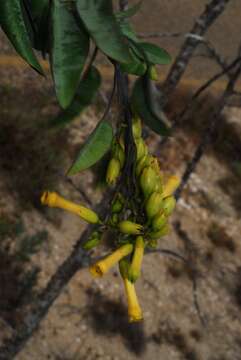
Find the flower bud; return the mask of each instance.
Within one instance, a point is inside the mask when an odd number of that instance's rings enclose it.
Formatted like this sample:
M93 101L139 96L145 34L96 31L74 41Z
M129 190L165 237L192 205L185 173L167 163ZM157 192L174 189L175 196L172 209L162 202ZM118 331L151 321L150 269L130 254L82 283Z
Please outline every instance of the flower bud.
M150 239L158 239L166 235L170 232L170 228L168 223L167 223L158 231L154 231L149 233L148 235Z
M103 276L106 272L123 258L131 253L133 249L133 245L131 244L125 244L119 248L111 254L103 259L99 261L90 267L90 272L94 277L98 277Z
M119 217L117 213L113 213L111 216L110 223L109 221L110 225L115 226L117 225L119 221Z
M112 146L112 153L113 157L119 160L120 162L121 168L123 167L125 160L125 155L124 150L120 144L121 143L117 141L119 140L115 140L115 141Z
M116 197L112 203L111 207L111 211L114 213L118 213L121 212L122 208L123 208L124 200L123 196L119 193L118 193Z
M150 164L150 158L148 154L140 158L138 162L137 161L136 171L136 175L138 178L144 168Z
M119 160L115 158L112 158L109 163L107 169L106 180L107 184L112 185L113 185L116 183L117 179L120 174L121 165Z
M139 321L143 319L142 311L140 306L138 300L135 289L134 284L130 282L127 276L128 276L128 269L129 265L125 259L122 259L119 264L120 272L123 279L126 294L127 298L128 308L128 312L129 322L134 322Z
M132 129L134 138L137 139L141 138L142 132L142 127L140 118L137 116L135 116L132 121Z
M173 194L178 187L180 183L180 178L177 176L173 175L169 177L168 177L166 181L164 181L163 190L163 196L164 198L169 196Z
M54 207L61 208L65 210L69 211L77 215L89 223L95 224L99 222L100 222L100 220L97 214L93 211L92 210L81 205L79 205L65 199L59 195L55 192L51 192L45 191L47 192L44 192L41 198L41 203L50 207Z
M162 194L157 192L153 192L148 199L145 205L145 207L146 213L148 218L151 219L161 210L162 206L163 199Z
M142 236L138 236L136 239L135 248L134 247L134 252L131 264L129 268L129 271L128 278L131 282L135 282L139 277L141 272L141 268L144 252L145 245L144 240Z
M140 186L142 190L145 197L147 197L153 192L154 192L156 187L157 181L158 180L155 171L149 166L148 166L143 169L143 170L140 177Z
M173 211L176 205L176 201L174 197L172 196L168 196L170 197L166 197L163 201L163 206L162 204L163 210L166 216L169 216Z
M153 231L158 231L166 224L167 220L167 218L165 214L161 211L155 215L152 221L152 227Z
M93 232L91 236L82 246L83 249L86 250L90 250L97 246L97 244L98 246L101 240L101 234L97 232Z
M145 155L147 155L148 151L147 147L143 139L141 138L136 140L137 157L137 161L143 157Z
M142 230L143 230L143 226L139 224L126 220L122 221L118 224L118 226L120 231L125 234L130 234L137 235L141 234Z
M148 71L148 75L150 79L154 81L158 81L158 74L156 69L154 65L153 65L149 67Z

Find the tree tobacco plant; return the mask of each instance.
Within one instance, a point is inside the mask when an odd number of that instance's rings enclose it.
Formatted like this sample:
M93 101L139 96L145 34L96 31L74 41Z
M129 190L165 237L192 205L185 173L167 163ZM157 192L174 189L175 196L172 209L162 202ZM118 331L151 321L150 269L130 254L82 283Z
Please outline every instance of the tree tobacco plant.
M171 60L169 54L163 49L154 44L141 41L132 28L129 20L140 8L141 2L124 11L114 11L112 0L13 0L0 2L0 19L2 28L20 56L38 73L44 74L35 52L40 51L49 60L57 98L62 110L59 116L53 121L52 126L62 126L68 123L86 107L90 105L101 83L101 76L94 64L98 52L102 52L114 68L113 90L105 112L94 130L83 145L67 174L74 175L89 168L101 160L106 153L110 152L110 158L106 171L106 182L113 194L108 214L105 218L83 205L77 204L65 199L55 192L44 191L40 200L44 205L61 208L75 214L87 222L95 225L93 232L87 242L82 245L85 250L90 250L101 244L104 233L109 232L113 241L113 252L90 267L91 274L95 277L100 277L118 263L127 297L129 321L138 321L142 319L142 313L135 290L134 284L140 276L143 256L146 248L156 247L158 240L169 232L168 219L175 207L175 199L173 194L179 184L179 178L174 175L168 176L162 172L158 159L151 154L142 136L142 128L143 124L162 136L168 136L169 132L167 120L163 113L157 109L153 96L153 80L157 80L156 65L168 65ZM117 93L120 106L119 120L113 124L107 119L114 93ZM130 96L128 91L127 74L136 75Z

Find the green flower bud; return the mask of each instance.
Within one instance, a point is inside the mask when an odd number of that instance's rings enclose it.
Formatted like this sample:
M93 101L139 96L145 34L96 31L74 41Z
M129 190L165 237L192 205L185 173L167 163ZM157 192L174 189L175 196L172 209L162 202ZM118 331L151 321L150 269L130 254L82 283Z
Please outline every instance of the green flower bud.
M152 221L152 227L153 231L158 231L166 224L167 220L167 218L165 214L162 211L160 212L154 216L153 220Z
M173 212L173 211L176 205L176 201L174 197L172 196L168 196L170 197L166 197L163 201L163 205L162 206L163 210L167 217L168 216Z
M158 81L158 74L156 69L154 65L153 65L149 67L148 71L148 75L150 79L154 81Z
M148 151L147 147L143 139L141 138L136 140L137 157L137 161L143 157L145 155L147 155Z
M90 250L97 246L97 244L98 246L101 240L101 234L97 232L93 232L91 236L82 246L83 249L86 250Z
M112 185L116 183L117 179L120 174L121 165L119 160L115 158L112 158L109 163L108 166L107 170L106 179L107 184Z
M150 164L150 159L149 155L143 155L145 156L141 157L137 163L136 170L136 176L138 177L141 173L144 168Z
M162 209L163 201L162 194L157 192L153 192L148 199L145 206L146 213L148 218L151 219Z
M141 121L139 117L135 116L133 119L132 124L132 129L134 138L137 139L141 138L142 132L142 128Z
M141 272L141 268L144 252L145 245L144 240L142 236L138 236L136 239L135 247L134 248L134 252L130 267L129 268L129 272L128 277L131 282L135 282L140 276Z
M128 274L129 266L130 265L128 261L124 258L122 258L119 262L119 267L120 273L123 279L124 279L128 278Z
M111 207L111 211L114 213L119 213L120 211L121 213L122 207L123 209L124 199L120 193L118 193L116 197L112 203Z
M143 226L139 224L126 220L122 221L118 224L118 226L120 231L125 234L130 234L137 235L141 234L142 230L143 230Z
M170 228L168 223L167 223L158 231L152 232L151 231L148 235L150 239L158 239L166 235L170 232Z
M147 197L152 193L154 192L156 187L157 181L158 180L155 171L149 166L147 167L145 167L142 172L140 178L140 186L142 190L145 197Z
M113 157L119 160L120 162L121 168L123 167L125 160L125 155L124 150L120 144L116 139L115 142L113 144L112 149L112 153Z

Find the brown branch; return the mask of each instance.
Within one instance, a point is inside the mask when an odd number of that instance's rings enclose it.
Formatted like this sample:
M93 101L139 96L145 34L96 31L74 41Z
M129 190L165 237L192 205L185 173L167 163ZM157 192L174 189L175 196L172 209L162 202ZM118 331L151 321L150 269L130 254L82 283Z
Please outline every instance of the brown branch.
M209 4L206 6L205 10L196 21L190 33L192 36L187 37L183 44L179 53L175 60L165 81L162 88L162 92L160 100L161 105L165 105L169 97L173 92L178 84L188 65L196 48L200 42L200 38L206 33L209 28L222 13L230 0L211 0Z
M57 270L56 272L49 281L46 287L35 300L31 308L21 323L16 328L12 337L4 343L4 344L0 349L0 360L9 360L11 359L22 350L28 340L35 332L38 328L41 321L47 314L49 309L53 303L61 293L63 289L77 272L79 270L87 265L90 261L90 253L82 250L82 245L89 237L94 227L89 225L75 245L71 253ZM105 195L100 203L95 210L100 214L101 212L103 219L107 213L109 202L113 193L108 190L108 194Z
M180 198L181 193L183 190L191 175L195 170L197 165L201 159L207 146L212 140L216 132L217 128L219 124L219 117L222 111L226 105L230 97L234 92L234 88L239 78L241 71L241 63L239 58L239 62L238 66L231 76L226 88L220 100L209 126L208 126L203 135L202 139L200 143L196 149L193 157L187 165L186 169L183 174L181 183L175 194L176 199Z

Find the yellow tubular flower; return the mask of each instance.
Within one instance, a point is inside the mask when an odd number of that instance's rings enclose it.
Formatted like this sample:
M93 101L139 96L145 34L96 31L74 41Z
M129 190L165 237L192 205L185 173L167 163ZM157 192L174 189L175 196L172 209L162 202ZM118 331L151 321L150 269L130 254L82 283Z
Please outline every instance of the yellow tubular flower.
M111 254L103 259L99 261L90 267L90 273L95 277L99 277L103 276L106 272L123 258L131 253L133 249L133 245L131 244L125 244L119 248Z
M48 191L44 192L41 198L41 203L50 207L55 207L64 209L73 213L80 217L89 223L95 224L99 222L100 222L100 220L97 214L93 211L81 205L79 205L65 199L59 195L55 192L51 192Z
M144 252L145 245L144 240L142 236L138 236L136 239L135 248L134 247L134 252L131 264L129 268L129 275L128 277L131 282L135 282L139 277L141 273L141 268Z
M132 222L133 221L123 220L125 221L121 221L118 225L119 229L122 233L127 234L137 235L141 234L142 230L143 230L143 226L139 224Z
M111 185L115 184L118 177L120 173L121 165L119 160L115 158L112 158L109 163L108 166L106 176L106 180L107 184Z
M138 300L135 289L134 284L129 281L127 275L128 277L128 263L127 263L124 258L119 264L120 270L121 275L123 279L125 290L127 298L128 308L128 312L129 322L134 322L141 321L143 318L142 311L140 306Z
M163 196L164 198L169 196L173 194L178 187L180 183L180 178L177 176L173 175L169 177L168 177L166 181L164 182L163 191Z

